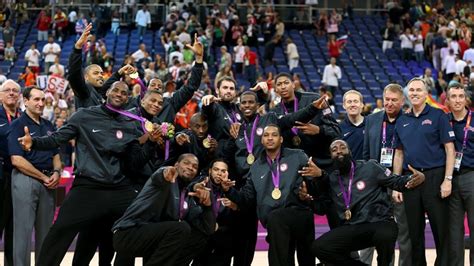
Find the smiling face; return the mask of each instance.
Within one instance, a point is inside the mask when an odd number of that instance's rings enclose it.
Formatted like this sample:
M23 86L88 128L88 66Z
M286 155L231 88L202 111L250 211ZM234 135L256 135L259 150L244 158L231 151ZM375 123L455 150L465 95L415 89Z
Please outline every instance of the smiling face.
M111 87L107 92L106 94L107 98L107 103L111 105L116 108L120 108L121 107L127 102L128 98L128 87L124 82L118 81L114 83L113 83Z
M402 107L404 102L404 98L403 94L400 93L387 90L384 94L383 104L385 111L388 115L392 117L398 115Z
M147 113L153 116L155 116L159 114L163 107L163 97L161 94L157 93L150 93L145 95L141 102L142 107L144 108Z
M191 154L187 154L182 158L177 163L176 161L175 167L177 168L178 176L184 180L184 181L189 182L194 179L198 171L198 161L197 157Z
M418 107L422 106L425 102L428 95L428 92L425 85L423 81L419 80L414 80L408 84L408 99L413 106Z
M364 105L359 95L355 93L347 93L344 97L343 103L343 107L346 111L349 116L357 116L361 114L363 109Z
M12 80L8 80L6 81L5 81L1 88L1 98L3 105L13 108L18 104L20 93L20 87L17 83Z
M460 112L466 107L467 103L466 93L464 89L455 87L456 88L452 88L448 89L447 94L447 101L446 101L449 108L452 112Z
M25 105L27 112L35 117L39 117L42 115L45 104L45 95L43 91L39 89L32 89L29 95L30 96L25 99Z
M256 112L258 108L258 104L255 95L251 94L243 94L240 98L240 110L246 119L250 119Z
M85 75L85 81L90 84L94 87L99 87L103 86L104 82L104 80L103 71L101 67L97 65L90 65L90 66L86 68Z

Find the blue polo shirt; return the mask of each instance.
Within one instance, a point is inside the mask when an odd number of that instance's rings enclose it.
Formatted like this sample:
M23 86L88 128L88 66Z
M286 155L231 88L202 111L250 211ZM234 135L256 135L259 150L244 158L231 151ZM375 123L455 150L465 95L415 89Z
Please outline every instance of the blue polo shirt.
M474 168L474 117L471 117L469 128L466 129L468 131L467 138L466 147L463 151L463 157L461 163L461 169L464 167ZM469 113L469 111L464 118L460 121L456 121L451 113L450 115L450 119L455 135L455 146L456 152L461 152L465 133L465 129ZM471 115L474 116L474 113Z
M364 138L365 118L361 124L357 126L352 123L346 115L346 118L340 123L340 127L342 132L342 139L347 142L351 150L353 159L356 160L363 160L363 146Z
M441 110L427 104L418 117L414 116L413 112L402 115L397 121L395 127L395 147L403 149L404 155L404 169L407 169L407 163L413 167L418 169L423 168L427 169L445 166L446 158L444 144L454 141L454 133L449 121L449 117Z
M53 156L57 154L59 150L57 148L49 150L41 151L38 150L24 151L18 141L18 138L24 136L24 126L28 127L32 137L47 136L52 134L55 130L53 125L50 121L40 118L40 123L38 124L25 113L21 117L12 122L9 135L8 136L8 147L10 155L16 155L24 157L28 161L38 170L53 170Z
M21 112L18 110L15 114L15 116L12 116L8 115L3 105L0 105L0 157L4 162L4 169L5 171L9 171L12 169L11 162L9 155L8 146L8 140L7 140L9 129L10 131L10 126L13 121L20 116Z

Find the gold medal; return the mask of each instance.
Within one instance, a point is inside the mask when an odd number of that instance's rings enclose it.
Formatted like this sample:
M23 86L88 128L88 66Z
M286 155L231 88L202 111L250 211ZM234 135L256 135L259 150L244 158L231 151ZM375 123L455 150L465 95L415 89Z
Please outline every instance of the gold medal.
M246 160L249 165L252 165L255 161L255 156L252 154L250 154L248 155Z
M154 129L153 124L152 122L147 120L145 123L145 128L148 133L151 133Z
M296 135L292 138L292 142L294 146L299 146L301 143L301 138L297 135Z
M138 72L133 72L135 73L129 74L129 77L133 79L137 79L139 77Z
M281 195L281 190L279 188L275 187L271 194L272 198L275 200L276 200L280 199Z
M211 146L210 142L210 138L205 138L202 142L204 147L207 149L209 149Z
M348 208L344 213L344 219L348 221L351 219L351 215L352 215L350 210Z

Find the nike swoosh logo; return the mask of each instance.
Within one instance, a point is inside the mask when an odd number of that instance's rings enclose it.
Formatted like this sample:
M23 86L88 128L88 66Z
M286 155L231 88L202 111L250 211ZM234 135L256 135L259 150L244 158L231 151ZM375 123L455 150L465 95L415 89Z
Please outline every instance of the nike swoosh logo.
M0 127L2 127L6 125L8 123L3 123L5 124L1 124Z
M265 175L263 175L259 178L263 179Z
M404 124L403 127L405 127L409 125L409 122L408 124Z
M100 132L102 130L92 129L92 132L95 133Z
M36 134L36 132L32 132L31 134L30 132L30 136L34 136L32 135Z
M239 138L239 141L243 141L245 139L243 138Z
M345 137L351 133L352 132L348 132L344 134L344 138Z

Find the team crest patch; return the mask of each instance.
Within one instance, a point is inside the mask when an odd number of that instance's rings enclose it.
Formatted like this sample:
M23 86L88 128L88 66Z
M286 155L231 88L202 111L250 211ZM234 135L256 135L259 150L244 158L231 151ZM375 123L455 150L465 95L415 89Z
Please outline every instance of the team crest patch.
M357 189L360 191L365 189L366 185L364 181L358 181L356 184Z
M432 125L432 121L429 119L425 119L422 123L422 125Z
M256 131L257 135L261 136L263 133L263 128L260 127L256 129Z
M280 165L280 170L281 172L285 172L288 168L288 165L285 163L284 163Z
M448 133L450 137L455 137L455 133L453 131L449 131Z
M188 209L188 204L185 200L183 204L183 209L186 209L184 210Z
M123 132L121 130L117 130L116 133L116 138L118 139L122 139L123 137Z
M238 113L235 114L236 119L240 121L241 119L241 115Z
M52 131L47 131L47 135L50 136L52 135Z
M386 176L390 176L391 175L391 171L387 168L385 171L385 174Z

